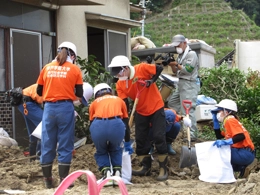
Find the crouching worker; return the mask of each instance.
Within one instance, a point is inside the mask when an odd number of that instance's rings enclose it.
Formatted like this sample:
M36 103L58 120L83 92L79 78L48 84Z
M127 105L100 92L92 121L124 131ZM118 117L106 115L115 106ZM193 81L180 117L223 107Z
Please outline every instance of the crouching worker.
M178 135L180 131L181 127L181 125L179 122L183 120L184 125L190 127L191 125L191 120L187 118L177 114L175 110L168 108L164 108L165 115L166 119L166 139L168 154L171 155L175 155L176 153L174 149L172 148L172 144ZM154 147L152 133L152 127L149 134L151 140L152 146L150 153L151 155L154 151Z
M6 100L9 100L12 106L17 106L18 109L23 116L25 121L26 127L28 132L29 140L29 155L34 157L37 153L37 159L38 157L39 158L41 151L41 140L36 137L32 135L31 135L35 129L42 120L43 112L42 106L43 100L36 92L37 84L33 84L23 89L21 88L14 88L6 92ZM29 160L35 160L36 158L32 158Z
M179 122L183 117L179 115L177 115L175 111L173 109L165 108L164 109L166 121L166 136L167 150L169 155L175 155L176 153L172 146L173 141L175 140L180 131L181 127L181 126ZM151 155L154 151L154 146L152 134L152 129L151 127L149 135L152 145L150 152Z
M94 156L99 169L103 175L103 179L113 176L117 176L121 177L122 158L124 145L126 151L129 151L129 154L133 153L130 143L130 129L128 125L128 117L127 108L125 102L120 98L116 96L112 95L112 90L110 86L105 83L100 83L94 87L94 96L95 100L91 104L89 109L90 129L91 137L94 143L96 148L96 152Z
M249 174L252 169L256 166L257 162L255 156L254 145L251 140L248 132L243 126L240 122L236 114L238 110L237 108L237 104L233 101L229 99L224 99L218 104L216 109L211 111L212 112L213 124L217 140L215 141L213 145L219 148L223 145L231 145L231 163L234 172L240 172L239 177L247 178ZM220 130L220 123L223 123L224 132ZM221 139L224 138L224 140Z

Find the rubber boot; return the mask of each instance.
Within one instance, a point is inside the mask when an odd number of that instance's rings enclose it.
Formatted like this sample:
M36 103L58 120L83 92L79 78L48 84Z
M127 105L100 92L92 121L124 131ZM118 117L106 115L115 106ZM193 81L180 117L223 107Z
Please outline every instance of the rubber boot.
M164 181L168 179L168 172L167 167L168 159L168 155L166 154L162 155L158 155L159 166L160 168L159 176L157 177L157 181Z
M70 168L70 164L59 164L59 169L60 183L68 176ZM74 187L74 183L70 184L69 188L70 188Z
M111 176L111 171L110 167L105 167L103 168L102 168L101 172L103 176L102 179L103 180L107 178L110 178ZM114 181L112 180L108 181L104 186L109 186L114 185Z
M113 167L113 176L115 176L122 177L121 173L121 169L123 169L119 166L115 167Z
M52 188L54 188L53 184L52 171L52 164L43 164L41 165L42 169L44 178L45 187L49 189Z
M37 142L30 142L29 145L29 155L31 156L35 156L36 154L36 150ZM35 158L30 158L30 162L36 160L36 156Z
M115 176L122 177L121 173L121 169L123 169L119 166L115 167L113 167L113 176ZM118 183L117 182L113 180L113 185L118 185Z
M132 175L137 176L148 176L150 175L151 167L151 155L140 155L142 156L138 156L141 166L138 170L132 170Z
M257 159L255 158L253 162L247 166L243 168L241 172L240 173L239 178L247 178L249 175L252 169L253 170L257 165Z
M169 155L175 155L176 154L175 150L173 150L171 143L167 143L167 150Z

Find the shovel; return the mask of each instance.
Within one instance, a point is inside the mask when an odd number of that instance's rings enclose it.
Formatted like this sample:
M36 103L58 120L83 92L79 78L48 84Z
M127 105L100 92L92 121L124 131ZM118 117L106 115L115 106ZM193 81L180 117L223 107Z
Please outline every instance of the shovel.
M182 146L181 151L179 166L179 168L191 167L192 165L197 164L196 152L194 147L191 147L190 129L190 127L188 127L187 130L187 134L188 146ZM186 115L189 119L189 111L192 105L192 102L189 100L184 100L183 99L182 104L186 112ZM187 104L188 106L188 107L186 106Z

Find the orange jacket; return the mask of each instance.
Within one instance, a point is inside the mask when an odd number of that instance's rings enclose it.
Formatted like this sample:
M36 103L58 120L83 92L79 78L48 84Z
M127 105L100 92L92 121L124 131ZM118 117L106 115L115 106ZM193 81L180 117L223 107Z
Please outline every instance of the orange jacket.
M233 144L232 147L237 148L243 148L248 147L254 150L254 145L247 130L244 127L234 116L230 115L224 119L224 131L222 131L222 135L225 136L225 139L233 138L236 135L242 133L245 135L245 139L243 141Z
M93 101L90 106L89 111L89 118L91 122L95 117L103 118L107 118L116 116L120 116L122 118L128 118L127 108L125 102L120 98L116 96L112 95L105 95L103 96L98 98Z
M39 104L42 104L43 100L43 98L37 94L37 87L38 85L36 84L34 84L28 87L23 89L23 95L31 97L31 98Z
M161 95L156 84L157 83L154 83L147 88L144 86L140 86L142 85L136 81L141 80L149 80L153 77L152 76L156 74L156 66L154 64L150 64L142 63L134 66L135 72L134 76L132 79L124 81L118 80L116 86L117 93L120 98L123 99L130 97L134 101L138 93L138 91L142 90L139 97L139 101L136 107L136 112L144 116L148 116L152 114L159 109L163 107L164 107L164 103L162 99Z
M60 67L57 61L54 61L50 63L46 65L45 65L40 74L37 81L37 84L42 85L43 85L43 96L42 96L44 101L49 101L54 102L58 100L65 100L69 99L72 100L76 100L76 96L74 92L75 88L75 85L79 84L83 85L82 74L79 67L69 62L66 62L61 66Z

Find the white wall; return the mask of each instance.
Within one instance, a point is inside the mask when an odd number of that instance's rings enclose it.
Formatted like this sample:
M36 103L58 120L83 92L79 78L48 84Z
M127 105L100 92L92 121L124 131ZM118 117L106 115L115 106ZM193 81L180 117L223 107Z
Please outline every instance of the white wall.
M88 53L87 48L87 25L85 16L85 12L90 12L109 15L109 16L125 18L126 19L130 19L130 9L129 0L106 0L105 5L93 6L61 6L57 11L57 45L64 41L68 41L72 42L77 46L78 56L81 56L83 58L87 58Z

